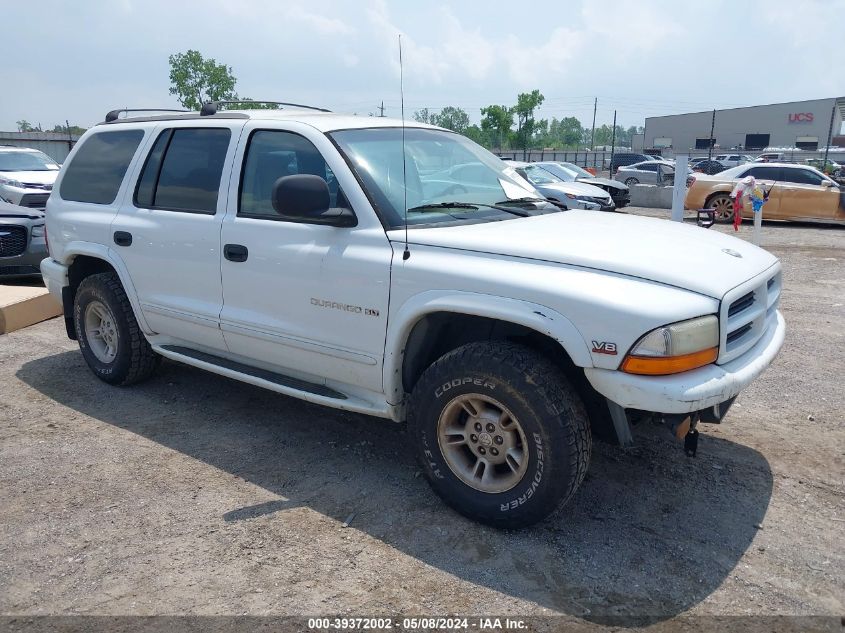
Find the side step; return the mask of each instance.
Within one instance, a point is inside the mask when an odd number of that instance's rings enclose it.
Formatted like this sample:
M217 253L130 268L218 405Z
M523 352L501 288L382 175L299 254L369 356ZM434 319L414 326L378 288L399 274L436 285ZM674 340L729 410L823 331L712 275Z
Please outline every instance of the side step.
M281 386L330 398L344 400L348 399L346 395L325 386L286 376L269 371L257 368L189 348L171 345L163 345L161 349L206 363L214 365L237 373L256 378Z
M326 386L251 366L190 348L174 345L153 345L153 350L167 358L206 370L217 374L310 402L336 408L382 417L392 418L392 412L386 402L375 404L356 397L345 394Z

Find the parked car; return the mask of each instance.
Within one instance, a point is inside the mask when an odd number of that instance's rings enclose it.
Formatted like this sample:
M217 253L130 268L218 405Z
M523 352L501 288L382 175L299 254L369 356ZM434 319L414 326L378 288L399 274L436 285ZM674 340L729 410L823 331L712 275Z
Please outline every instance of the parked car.
M614 153L611 163L611 157L606 157L604 161L604 167L610 171L611 177L620 166L625 166L644 161L654 160L654 157L645 154L628 152Z
M664 424L677 436L701 422L721 421L739 393L765 370L782 346L786 326L778 310L782 268L775 255L735 237L661 219L560 209L544 200L512 167L460 134L419 123L302 109L218 111L218 104L206 104L201 113L118 119L114 113L82 135L59 174L46 214L50 253L40 266L49 291L62 302L67 330L93 374L110 385L128 385L152 376L162 357L305 401L406 423L423 474L448 505L476 520L507 529L537 522L572 497L587 473L594 431L626 446L633 443L630 418ZM490 173L442 190L442 177L432 184L419 174L436 164L440 173L458 165L479 164Z
M755 158L752 162L759 163L778 162L782 162L786 160L786 154L781 152L767 152L761 154Z
M695 165L691 165L691 171L703 173L711 175L724 171L727 167L717 160L706 160L698 161Z
M843 177L843 166L833 160L829 159L825 162L825 159L807 159L804 163L815 168L825 174L835 179L839 179Z
M751 162L753 162L753 158L747 155L735 154L719 154L713 158L725 167L732 167Z
M593 174L572 163L564 162L543 161L534 164L544 169L565 182L582 182L602 189L610 195L616 208L622 208L630 203L630 192L629 187L615 180L597 177Z
M589 184L573 181L567 181L562 179L534 163L527 163L514 161L508 164L513 166L518 174L524 178L545 197L551 201L560 203L571 209L600 210L606 211L616 209L611 196L607 191Z
M689 187L685 200L685 207L689 209L714 208L716 220L727 221L733 217L733 202L729 195L737 182L747 176L753 176L769 195L768 200L763 208L763 217L767 219L792 220L816 220L834 223L845 223L845 193L836 182L812 167L785 163L770 163L763 165L754 163L731 168L715 175L694 174L687 179ZM749 218L753 215L750 208L743 211L743 217Z
M646 161L619 168L614 177L617 180L623 182L630 187L637 184L645 184L662 185L671 184L674 180L675 168L673 164L663 161Z
M697 164L704 161L711 160L706 156L702 156L700 157L692 157L688 162L688 163L691 169L692 168Z
M0 146L0 201L35 209L44 209L60 167L53 159L37 150L10 146Z
M48 255L45 239L45 219L42 211L11 204L0 201L0 278L5 278L38 275L40 262Z

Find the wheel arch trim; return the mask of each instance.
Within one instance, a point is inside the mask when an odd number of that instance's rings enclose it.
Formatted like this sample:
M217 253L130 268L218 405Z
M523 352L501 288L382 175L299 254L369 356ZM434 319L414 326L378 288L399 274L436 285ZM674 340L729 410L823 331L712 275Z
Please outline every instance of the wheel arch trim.
M551 338L559 343L577 367L592 367L593 363L586 341L571 321L558 312L545 306L522 300L478 293L449 291L426 291L409 299L390 315L385 348L385 360L383 368L383 383L388 401L394 404L400 403L404 395L402 376L403 372L405 346L413 329L422 318L433 313L446 312L489 318L521 325Z
M138 300L137 294L126 266L122 259L110 248L104 245L87 242L74 241L67 244L63 250L62 264L70 268L77 256L86 256L102 260L109 264L116 272L129 300L136 319L140 327L145 334L152 334L156 333L149 326L145 319Z

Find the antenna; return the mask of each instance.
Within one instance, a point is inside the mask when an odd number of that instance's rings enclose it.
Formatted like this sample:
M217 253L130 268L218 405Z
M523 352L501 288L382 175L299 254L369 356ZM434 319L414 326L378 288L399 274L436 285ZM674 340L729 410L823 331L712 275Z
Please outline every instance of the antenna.
M403 261L409 260L410 255L408 239L407 201L406 153L405 150L405 130L404 107L403 70L401 35L399 33L399 51L400 73L400 102L402 125L402 152L403 174L404 210L405 246L403 254Z

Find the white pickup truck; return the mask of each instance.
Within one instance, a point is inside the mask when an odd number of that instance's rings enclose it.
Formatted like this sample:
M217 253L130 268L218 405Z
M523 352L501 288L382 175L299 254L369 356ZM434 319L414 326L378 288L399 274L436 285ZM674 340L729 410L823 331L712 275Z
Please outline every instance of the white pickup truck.
M502 527L520 527L542 519L570 498L587 472L593 434L629 445L632 420L650 416L692 434L698 421L720 421L738 393L770 364L784 341L785 324L777 309L781 287L781 265L771 254L746 242L701 228L629 215L564 209L548 203L508 165L463 136L434 127L384 118L348 116L297 106L271 110L229 111L210 103L201 112L120 118L113 112L83 136L65 163L47 205L48 258L40 265L46 285L63 303L68 335L77 341L92 372L111 385L127 385L149 377L163 357L311 402L408 423L425 475L445 502L473 519Z

